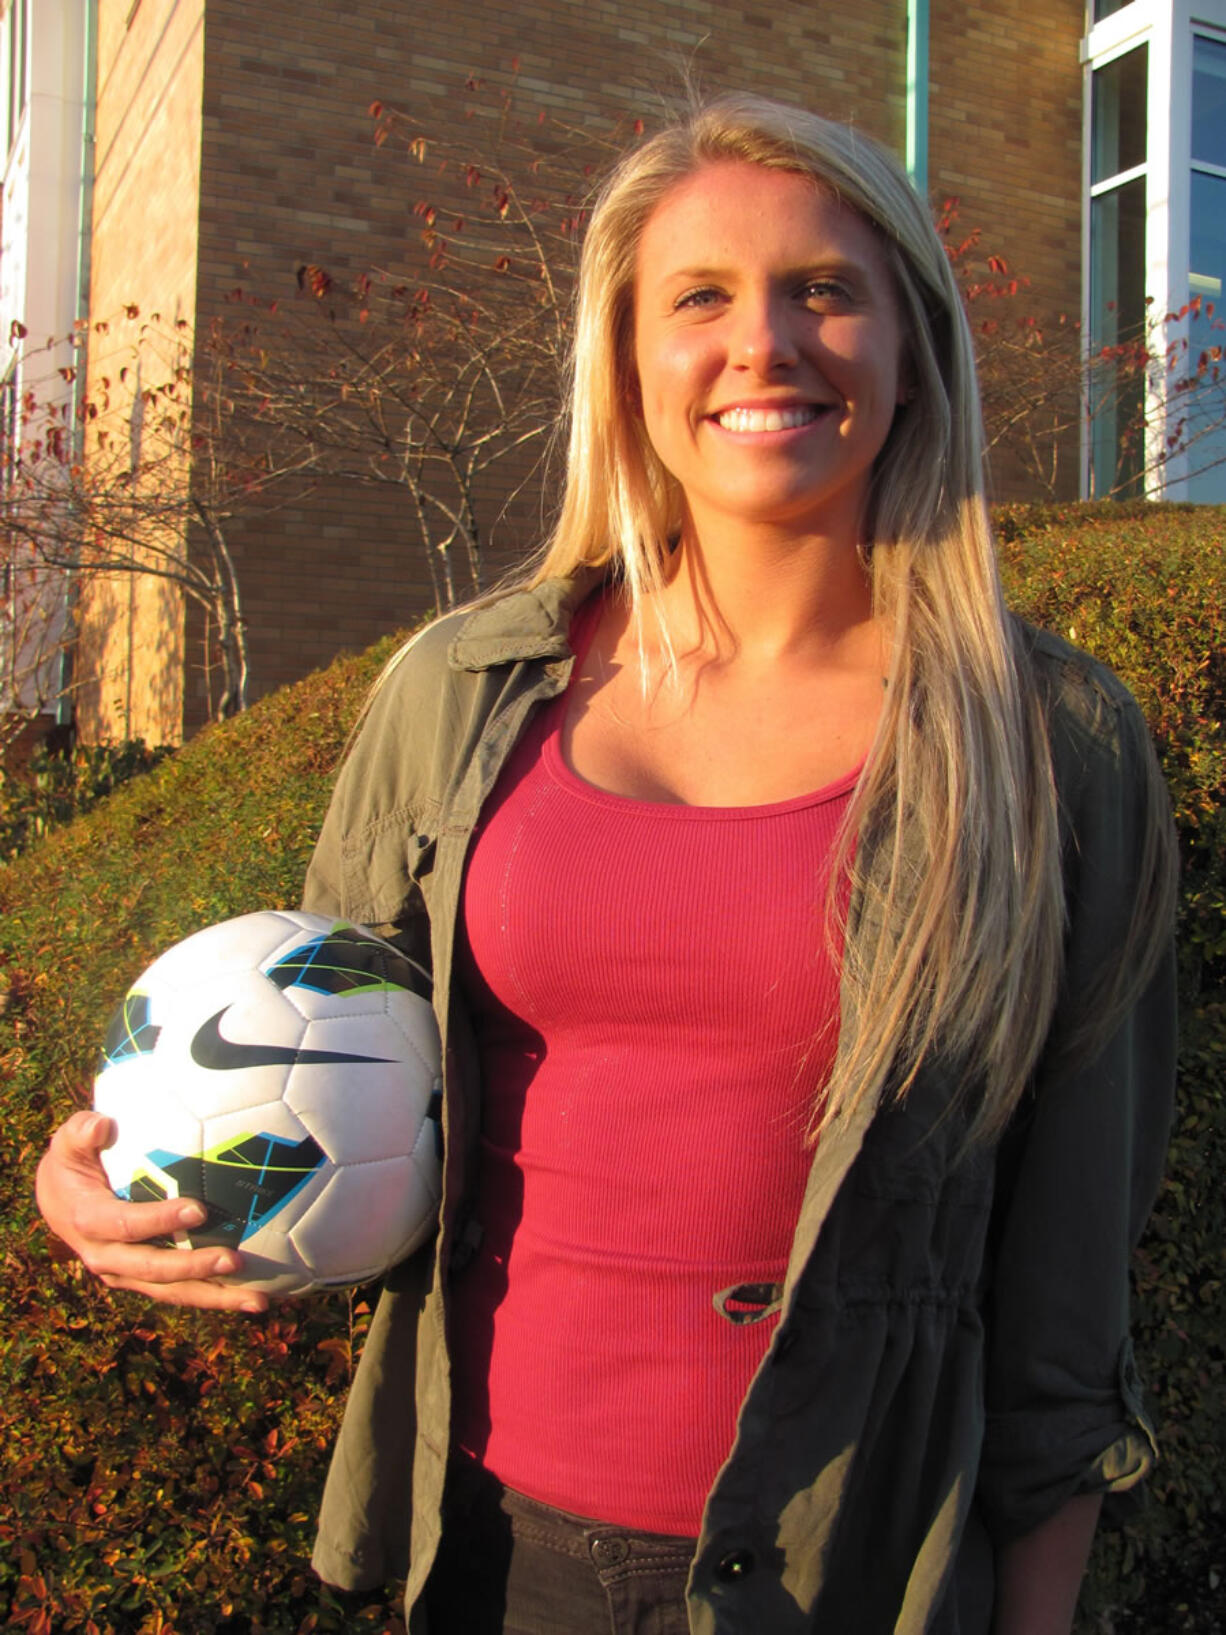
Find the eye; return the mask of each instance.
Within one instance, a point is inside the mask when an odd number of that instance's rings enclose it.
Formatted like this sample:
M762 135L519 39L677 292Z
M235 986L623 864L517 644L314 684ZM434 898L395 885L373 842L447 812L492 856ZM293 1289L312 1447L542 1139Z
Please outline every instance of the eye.
M804 299L812 304L821 304L848 303L852 298L851 290L845 282L837 278L829 277L819 277L808 280L804 285L801 292Z
M698 286L681 294L674 303L674 310L681 310L687 308L699 308L717 304L723 297L722 291L714 286Z

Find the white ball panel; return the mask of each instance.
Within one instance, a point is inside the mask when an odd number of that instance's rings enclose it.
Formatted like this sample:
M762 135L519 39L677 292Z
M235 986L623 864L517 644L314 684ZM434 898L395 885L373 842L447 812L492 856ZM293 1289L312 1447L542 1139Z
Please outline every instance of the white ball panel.
M223 983L213 981L203 986L198 1002L180 1007L164 1027L155 1047L154 1059L175 1061L180 1073L178 1094L203 1117L212 1108L226 1109L280 1098L292 1062L276 1062L230 1068L202 1066L192 1058L192 1045L202 1027L215 1049L227 1050L241 1065L244 1047L273 1048L289 1054L300 1050L306 1026L295 1010L284 1002L283 995L259 973L244 973ZM216 1037L225 1043L218 1047Z
M255 1236L243 1242L240 1247L244 1263L242 1272L220 1279L226 1284L248 1288L281 1297L287 1297L309 1292L318 1282L311 1269L304 1264L295 1247L287 1229L270 1224Z
M309 1133L284 1101L277 1098L217 1110L202 1120L204 1151L209 1152L250 1135L266 1134L292 1142L299 1142Z
M435 1233L438 1223L438 1212L441 1200L441 1170L431 1134L428 1154L416 1150L412 1159L416 1173L416 1188L418 1200L418 1219L415 1227L411 1229L389 1264L393 1264L411 1253Z
M217 974L242 971L263 965L294 945L303 935L302 916L279 911L268 911L235 918L196 932L159 956L148 969L146 977L189 993L202 973ZM309 931L312 936L331 924L311 915L318 925Z
M287 1100L301 1121L337 1164L368 1163L407 1155L413 1150L425 1112L423 1103L413 1086L406 1081L403 1064L393 1064L381 1069L366 1067L351 1069L343 1109L336 1105L336 1080L320 1084L316 1095L308 1086L309 1069L296 1069Z
M360 1162L408 1153L412 1148L438 1078L415 1054L407 1053L402 1033L387 1017L367 1018L358 1029L340 1021L312 1024L304 1041L305 1049L370 1056L372 1060L329 1064L300 1063L290 1072L285 1091L286 1102L301 1113L303 1121L339 1162Z
M98 1076L95 1087L95 1108L117 1122L118 1140L101 1155L112 1188L126 1189L135 1174L148 1167L147 1154L157 1149L188 1155L200 1152L203 1132L200 1121L169 1090L152 1056L141 1056L113 1066Z
M397 990L376 988L335 993L326 993L304 985L296 984L283 990L284 1000L296 1009L307 1023L330 1019L344 1020L382 1016L387 1013L389 995Z
M415 1167L408 1157L340 1168L329 1180L317 1201L302 1214L290 1235L301 1256L320 1279L349 1278L357 1282L379 1274L403 1254L402 1246L420 1229L424 1204Z
M439 1072L441 1056L437 1023L432 1006L429 1001L417 995L401 991L390 996L388 1011L389 1019L403 1036L408 1046L435 1075Z
M299 1044L307 1024L285 995L259 971L249 971L198 980L190 996L183 996L166 1014L156 1048L190 1053L192 1041L200 1027L223 1011L219 1026L222 1037L234 1044L278 1045L293 1048Z

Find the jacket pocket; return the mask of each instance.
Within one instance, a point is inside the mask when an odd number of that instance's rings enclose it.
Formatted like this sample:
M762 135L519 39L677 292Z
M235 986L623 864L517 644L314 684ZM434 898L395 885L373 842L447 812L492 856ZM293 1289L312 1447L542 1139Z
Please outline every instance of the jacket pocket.
M342 862L345 912L353 919L369 925L401 925L423 910L421 883L432 871L436 847L434 835L412 826L406 813L392 813L366 828L346 845Z

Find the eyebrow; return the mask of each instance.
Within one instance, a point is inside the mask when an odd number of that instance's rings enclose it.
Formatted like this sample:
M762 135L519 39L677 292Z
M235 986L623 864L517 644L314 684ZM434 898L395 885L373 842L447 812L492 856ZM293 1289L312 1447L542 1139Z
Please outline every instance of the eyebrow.
M866 265L856 260L840 257L816 257L785 269L779 276L783 280L813 276L819 273L835 273L865 277L868 271ZM736 266L703 265L673 269L663 274L663 280L698 281L709 279L724 279L737 274Z

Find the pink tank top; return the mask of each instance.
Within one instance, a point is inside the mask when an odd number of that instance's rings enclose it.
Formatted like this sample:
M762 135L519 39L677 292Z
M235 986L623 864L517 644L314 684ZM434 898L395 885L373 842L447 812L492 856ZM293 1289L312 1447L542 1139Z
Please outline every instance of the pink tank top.
M830 857L856 774L809 796L755 808L705 808L634 800L595 789L568 769L558 741L565 699L541 712L504 770L476 834L464 886L459 971L479 1039L483 1083L482 1164L475 1214L484 1234L477 1254L451 1288L455 1441L511 1487L563 1510L617 1525L696 1537L706 1494L732 1443L737 1412L777 1319L737 1324L715 1306L716 1295L742 1285L781 1284L812 1154L805 1132L837 1045L839 968L823 927ZM585 609L576 625L576 648L588 640L596 619Z

